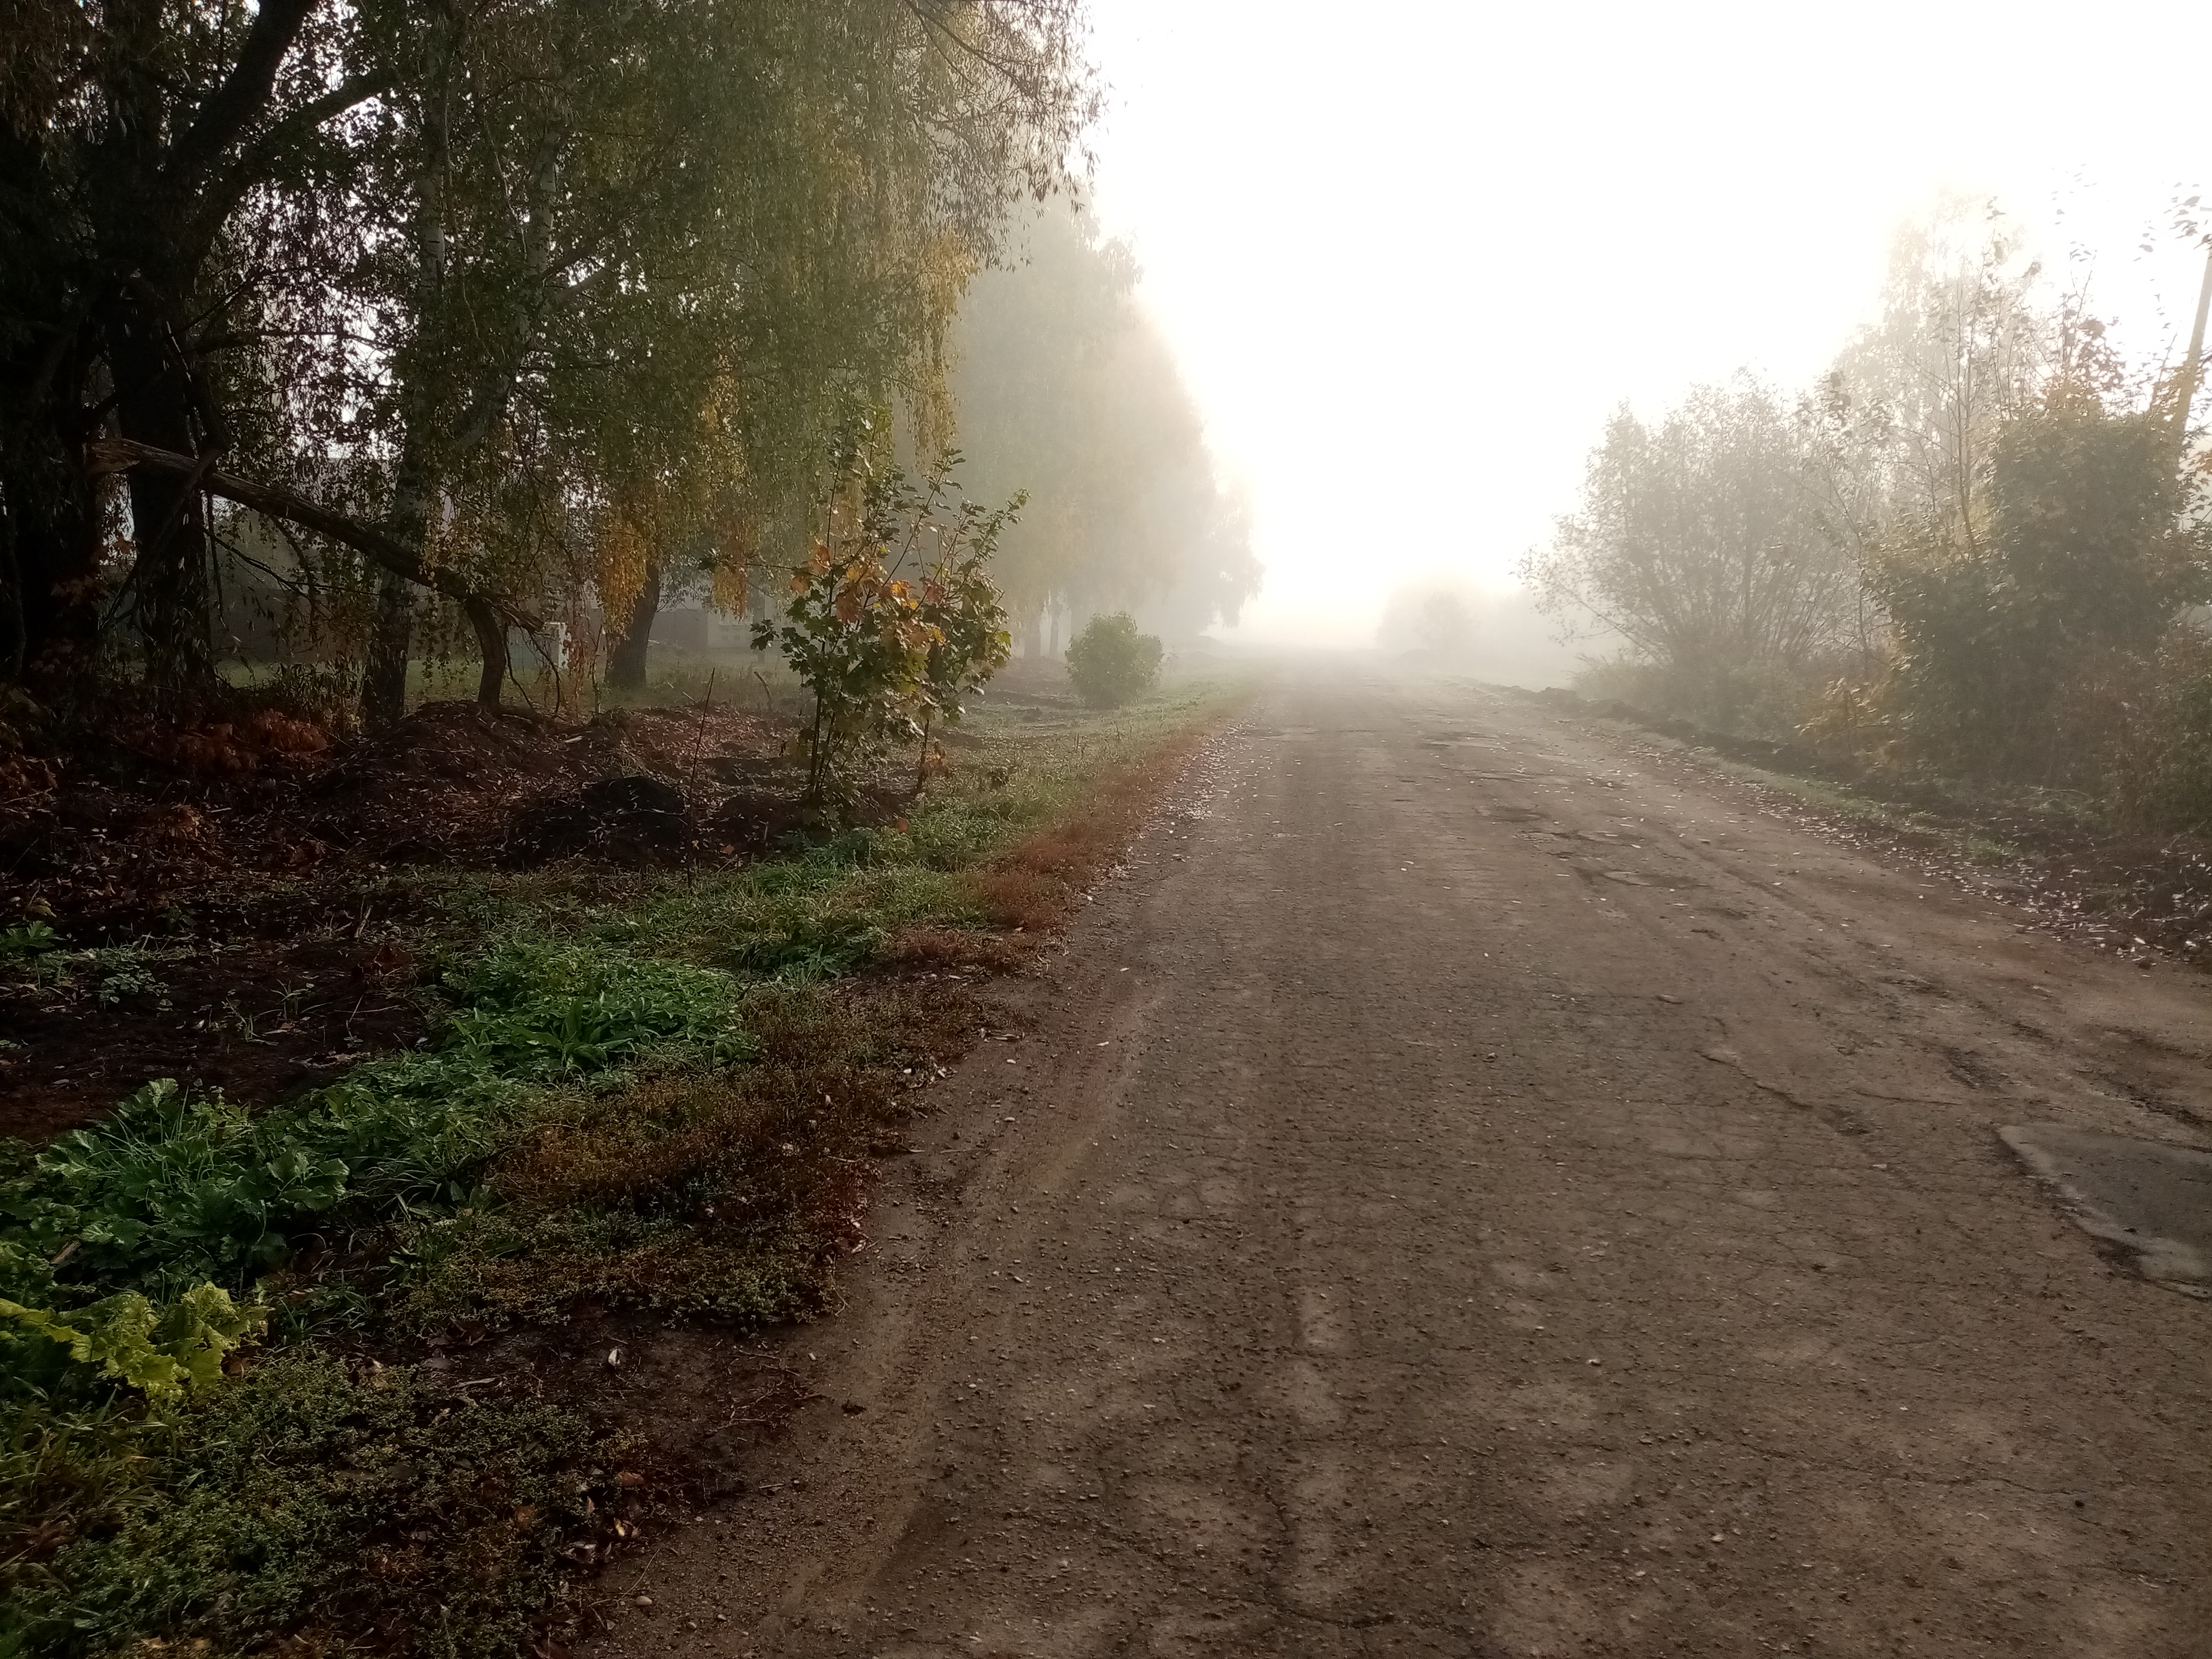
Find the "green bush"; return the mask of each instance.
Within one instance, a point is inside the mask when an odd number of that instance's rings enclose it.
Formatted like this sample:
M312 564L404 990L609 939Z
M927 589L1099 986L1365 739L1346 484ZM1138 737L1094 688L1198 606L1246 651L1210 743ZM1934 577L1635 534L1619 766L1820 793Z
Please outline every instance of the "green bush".
M2128 657L2146 654L2206 586L2207 536L2190 515L2165 414L2109 409L2096 389L2062 379L2039 404L2014 412L1997 434L1978 508L1978 526L1926 520L1904 523L1867 567L1869 586L1887 622L1893 654L1879 702L1911 755L1955 775L2058 787L2094 787L2103 769Z
M2132 716L2114 759L2112 792L2124 823L2154 830L2212 831L2212 634L2186 620L2171 629L2153 659L2147 687L2139 688L2128 707Z
M1094 618L1067 647L1066 658L1070 679L1081 700L1094 708L1121 707L1152 687L1156 681L1164 653L1158 637L1139 634L1133 618L1124 611Z

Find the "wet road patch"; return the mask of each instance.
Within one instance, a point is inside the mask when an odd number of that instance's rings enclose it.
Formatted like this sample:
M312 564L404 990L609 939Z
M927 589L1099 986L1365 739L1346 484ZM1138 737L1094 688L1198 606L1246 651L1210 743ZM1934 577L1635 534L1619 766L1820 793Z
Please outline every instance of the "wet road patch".
M2061 1125L2040 1124L2001 1127L1998 1134L2031 1171L2057 1191L2078 1224L2096 1238L2129 1251L2145 1278L2198 1297L2212 1297L2212 1152Z

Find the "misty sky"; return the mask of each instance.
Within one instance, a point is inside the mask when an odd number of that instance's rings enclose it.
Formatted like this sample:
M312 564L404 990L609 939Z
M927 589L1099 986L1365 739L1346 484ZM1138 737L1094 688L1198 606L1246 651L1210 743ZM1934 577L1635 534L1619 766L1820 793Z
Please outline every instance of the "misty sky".
M1572 499L1585 453L1622 398L1654 414L1688 386L1749 365L1792 385L1816 374L1875 306L1892 229L1948 190L1998 194L2062 260L2070 240L2097 249L2092 304L2148 351L2185 334L2202 262L2169 246L2147 259L2136 247L2177 191L2212 180L2212 116L2201 93L2212 8L2200 5L1486 5L1408 0L1358 8L1279 0L1095 0L1100 54L1115 88L1096 189L1106 227L1133 241L1146 274L1143 292L1176 345L1224 466L1253 490L1267 591L1247 615L1246 637L1364 641L1391 581L1433 568L1498 582Z

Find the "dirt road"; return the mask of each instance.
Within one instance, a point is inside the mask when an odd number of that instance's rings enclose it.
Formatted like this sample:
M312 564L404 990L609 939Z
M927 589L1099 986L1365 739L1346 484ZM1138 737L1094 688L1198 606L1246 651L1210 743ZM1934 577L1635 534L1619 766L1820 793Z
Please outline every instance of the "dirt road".
M877 1656L1184 1654L2193 1656L2212 1655L2212 1305L2142 1281L2020 1169L1996 1131L2026 1118L2212 1145L2212 981L2163 965L2147 973L2020 930L2012 917L1770 814L1737 784L1522 701L1341 671L1291 676L1218 750L1090 912L1019 1042L982 1044L895 1176L846 1315L800 1334L793 1355L828 1398L747 1464L751 1489L647 1559L602 1652Z

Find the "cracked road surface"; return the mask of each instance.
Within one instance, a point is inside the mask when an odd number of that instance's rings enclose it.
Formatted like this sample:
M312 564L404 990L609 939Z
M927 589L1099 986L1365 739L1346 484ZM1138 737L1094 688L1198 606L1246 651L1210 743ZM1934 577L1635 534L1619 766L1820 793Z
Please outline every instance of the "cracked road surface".
M2004 1654L2088 1658L2212 1654L2212 1383L2206 1304L2144 1282L2015 1164L1996 1131L2024 1118L2206 1146L2212 982L2164 964L2148 973L2037 934L1939 878L1877 862L1665 746L1467 687L1397 684L1349 669L1301 674L1264 697L1101 891L1016 1042L981 1043L890 1180L846 1313L799 1334L793 1353L825 1399L745 1466L751 1490L648 1557L601 1651L812 1656Z

